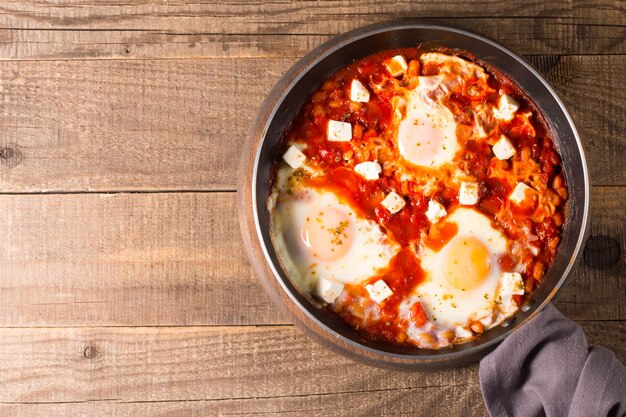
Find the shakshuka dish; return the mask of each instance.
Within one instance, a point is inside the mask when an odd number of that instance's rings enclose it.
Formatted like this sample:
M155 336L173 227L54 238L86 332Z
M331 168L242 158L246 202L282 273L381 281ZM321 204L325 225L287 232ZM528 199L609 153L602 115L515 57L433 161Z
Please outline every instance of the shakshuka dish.
M272 191L268 199L273 245L285 274L305 293L312 295L366 338L432 349L470 341L514 314L541 280L557 253L568 193L560 158L541 112L514 83L493 68L488 68L463 51L408 49L387 51L365 57L332 75L309 97L285 133L274 169Z

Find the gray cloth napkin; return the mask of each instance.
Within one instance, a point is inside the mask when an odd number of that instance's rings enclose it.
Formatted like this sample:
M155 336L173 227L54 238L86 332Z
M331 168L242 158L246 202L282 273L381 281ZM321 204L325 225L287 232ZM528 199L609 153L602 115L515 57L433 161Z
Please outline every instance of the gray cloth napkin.
M581 328L576 324L562 315L551 303L530 322L510 335L491 353L482 359L479 370L481 386L485 403L491 417L621 417L626 416L626 369L609 349L589 345Z

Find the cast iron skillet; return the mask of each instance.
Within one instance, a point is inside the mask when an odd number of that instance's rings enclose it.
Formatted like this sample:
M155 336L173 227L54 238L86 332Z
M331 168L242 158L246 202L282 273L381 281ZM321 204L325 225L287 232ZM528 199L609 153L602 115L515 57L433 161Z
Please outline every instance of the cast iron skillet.
M508 335L539 312L554 296L566 280L581 250L585 237L589 205L589 179L583 150L578 134L566 109L551 87L530 65L507 49L487 39L461 30L411 21L378 24L355 30L332 39L311 52L293 66L276 85L265 100L251 126L243 152L238 177L238 203L241 230L249 259L264 288L297 325L319 342L351 358L381 366L391 366L404 369L432 369L462 365L477 360L492 349ZM308 295L300 293L281 269L269 236L269 214L265 203L270 189L270 168L278 153L278 143L294 116L309 96L327 77L355 60L382 50L421 45L428 49L442 47L463 49L475 55L477 59L497 69L516 83L542 111L554 135L555 145L561 156L564 173L569 189L565 224L559 250L553 265L547 272L541 285L517 314L502 325L488 331L472 342L438 350L427 350L366 340L339 318L324 309Z

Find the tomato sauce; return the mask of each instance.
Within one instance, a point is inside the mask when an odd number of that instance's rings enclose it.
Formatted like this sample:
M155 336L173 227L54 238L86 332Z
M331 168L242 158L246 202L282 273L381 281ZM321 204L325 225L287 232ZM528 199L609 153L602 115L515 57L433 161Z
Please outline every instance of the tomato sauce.
M390 263L388 268L377 277L370 279L368 283L374 283L382 278L393 291L393 294L386 300L380 312L380 319L373 324L362 329L373 338L381 338L388 341L393 342L397 341L398 335L404 331L406 324L397 314L399 305L419 284L424 278L424 272L414 254L409 248L404 248L397 253Z

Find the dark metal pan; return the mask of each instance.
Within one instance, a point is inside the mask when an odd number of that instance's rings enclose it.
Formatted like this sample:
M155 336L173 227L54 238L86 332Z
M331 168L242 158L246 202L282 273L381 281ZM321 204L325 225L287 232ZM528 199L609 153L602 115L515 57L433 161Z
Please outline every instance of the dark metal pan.
M392 366L404 369L431 369L462 365L477 360L541 310L554 296L567 279L580 253L585 237L589 207L589 179L583 150L577 131L564 105L544 79L525 61L507 49L489 40L462 30L411 21L402 21L373 25L338 36L315 49L294 65L280 80L266 98L251 126L243 152L238 180L238 197L240 225L249 259L261 283L276 303L301 328L318 341L348 357L381 366ZM475 55L477 60L496 69L517 84L541 111L554 135L555 144L562 158L562 164L569 191L564 229L557 257L543 279L541 286L531 294L529 300L516 315L502 325L488 331L472 342L438 350L427 350L366 340L339 318L299 291L281 269L269 236L270 217L265 203L270 190L270 168L277 157L279 140L295 115L312 92L331 74L360 58L382 50L420 46L428 48L444 47L465 50Z

